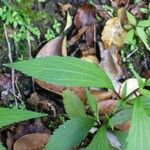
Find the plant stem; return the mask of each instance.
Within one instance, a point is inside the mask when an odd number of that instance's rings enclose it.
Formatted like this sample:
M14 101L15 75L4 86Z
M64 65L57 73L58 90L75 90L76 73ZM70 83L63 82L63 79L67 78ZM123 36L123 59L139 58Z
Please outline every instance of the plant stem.
M30 34L28 30L27 31L27 35L28 49L28 54L29 58L32 58L32 48L30 38ZM32 77L32 87L34 93L35 90L34 79Z
M6 26L7 25L3 24L5 36L7 44L8 50L8 56L10 63L13 63L12 55L11 50L10 41L9 40L7 31ZM12 91L15 95L15 74L14 69L11 69L11 75L12 87ZM15 104L18 109L18 102L16 98L14 96L15 102Z

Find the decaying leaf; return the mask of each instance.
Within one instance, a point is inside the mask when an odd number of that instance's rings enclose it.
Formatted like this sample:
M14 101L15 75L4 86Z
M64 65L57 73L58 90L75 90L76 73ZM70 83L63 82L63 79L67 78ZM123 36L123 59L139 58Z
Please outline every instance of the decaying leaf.
M125 29L122 27L120 19L122 18L122 15L124 15L124 9L119 9L118 12L118 17L116 17L112 18L107 21L103 31L102 34L102 39L104 46L105 49L109 48L113 45L115 45L119 48L122 48L124 44L124 40L126 36L127 33Z
M100 67L104 69L104 70L112 81L116 91L119 92L121 84L119 81L119 80L123 78L123 71L120 61L120 56L118 54L118 48L114 46L115 47L111 47L113 48L111 49L104 50L101 45L100 43L101 51L101 57L102 59L100 63Z
M96 101L101 101L102 100L109 99L113 96L113 92L109 91L101 91L95 90L91 90L91 94L95 97Z
M122 124L116 125L115 126L116 128L126 132L129 131L130 125L131 125L131 121L128 121Z
M44 148L45 144L47 144L49 136L48 134L40 133L31 133L33 134L28 134L23 136L16 141L14 145L14 150L42 150Z
M63 37L61 36L59 36L54 39L48 42L38 53L36 57L38 58L39 57L54 56L58 56L56 55L61 56L62 56L61 48Z
M92 55L88 55L81 58L82 59L92 63L99 64L99 61L96 56Z
M65 15L65 12L72 8L72 5L69 3L64 4L60 3L57 4L59 5L63 15Z
M108 99L106 100L102 100L97 102L98 106L98 108L100 115L105 115L107 113L112 113L113 108L114 108L117 103L117 100L112 99Z
M71 45L75 44L75 41L76 43L87 30L88 28L88 26L85 26L78 30L78 33L74 36L73 36L69 42L69 45Z
M130 0L110 0L112 5L113 6L117 8L124 7L125 7L129 4Z
M85 26L89 26L94 24L96 21L95 15L95 11L92 5L83 4L80 8L78 8L77 12L74 19L74 23L75 27L77 30Z

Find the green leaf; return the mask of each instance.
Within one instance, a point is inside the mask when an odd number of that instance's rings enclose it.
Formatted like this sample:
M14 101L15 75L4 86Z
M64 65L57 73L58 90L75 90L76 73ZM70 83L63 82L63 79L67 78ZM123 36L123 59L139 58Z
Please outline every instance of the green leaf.
M113 86L111 81L104 71L101 69L96 65L86 61L75 58L54 56L52 57L42 58L38 58L29 60L25 60L20 62L18 62L11 64L6 64L5 66L21 71L26 74L40 80L42 80L48 83L51 83L61 85L68 86L93 87L97 87L113 89Z
M1 106L0 111L0 128L4 128L2 127L18 122L23 121L34 118L43 117L48 115L40 113L24 110L25 111L16 109L2 108Z
M64 98L63 100L66 113L68 114L69 118L73 118L86 117L86 114L85 107L78 96L77 96L72 92L68 90L65 90L63 94Z
M150 52L150 48L148 44L147 36L143 28L139 27L136 27L136 30L137 34L146 47Z
M128 144L127 146L127 150L149 150L150 148L150 118L149 118L141 104L140 100L138 98L135 102L134 106L132 119L131 126L129 132L129 134L127 140Z
M150 25L150 20L141 20L143 21L139 21L137 25L137 26L142 27L149 27Z
M144 96L150 97L150 91L145 89L140 89L140 93Z
M92 141L87 148L87 150L110 150L111 149L110 146L109 142L107 138L107 134L106 136L107 133L106 126L102 126L97 132Z
M97 103L95 99L92 95L89 90L86 90L87 100L88 103L97 121L99 120L99 115Z
M130 13L128 11L126 12L128 20L133 26L136 26L137 22L136 18Z
M121 145L121 150L126 150L127 144L126 137L127 139L128 133L126 132L119 131L115 131L113 132L118 139Z
M1 143L0 146L0 150L6 150L6 149Z
M93 125L95 120L89 117L84 117L86 118L73 118L70 120L66 122L57 129L56 130L49 140L48 144L46 146L46 150L70 150L74 148L81 143L81 142L87 135L89 131Z
M150 86L150 78L146 81L145 86Z
M132 30L129 30L125 39L124 43L128 44L132 44L133 42L135 30L134 29L130 29Z
M139 87L139 88L143 88L145 84L145 80L141 78L139 74L135 71L132 64L130 64L129 67L131 71L138 81Z
M130 120L132 117L132 111L133 111L132 107L128 107L126 108L125 108L114 115L112 117L109 121L110 126L113 128L115 125L125 123L125 122Z
M150 97L144 96L140 96L139 98L143 107L149 116L150 116Z

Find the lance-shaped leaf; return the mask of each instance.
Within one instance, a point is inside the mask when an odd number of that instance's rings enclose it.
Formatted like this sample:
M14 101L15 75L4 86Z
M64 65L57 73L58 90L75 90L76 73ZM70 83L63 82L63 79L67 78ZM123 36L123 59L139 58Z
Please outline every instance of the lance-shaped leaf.
M97 121L99 120L99 116L98 107L96 100L90 92L91 91L86 90L87 100L90 107Z
M148 42L149 44L147 35L144 30L144 29L140 27L136 27L136 30L137 34L146 47L150 52L150 48L148 44Z
M128 144L127 146L127 150L149 150L150 148L150 118L149 118L141 104L140 100L138 98L135 102L133 112L131 127L129 131L129 134L127 140Z
M63 92L65 93L63 94L64 98L63 100L66 113L68 114L69 118L73 118L86 117L85 107L78 96L73 93L73 92L67 90Z
M98 131L94 137L94 138L90 144L87 148L87 150L111 150L111 147L109 142L107 138L107 135L106 126L102 126Z
M16 109L0 108L0 128L1 128L8 125L18 122L23 121L34 118L43 117L48 115L40 113L24 110L26 111Z
M91 87L99 87L113 89L113 86L109 78L104 71L97 66L97 65L90 63L86 61L75 58L65 57L51 56L53 57L39 58L17 62L12 64L8 64L4 65L7 66L11 68L13 68L22 72L37 79L42 80L48 83L52 83L60 85L69 86Z
M57 129L56 130L49 140L48 144L46 146L45 150L70 150L74 148L78 145L79 145L82 140L86 137L90 129L93 125L94 123L94 119L89 117L85 117L83 118L73 118L70 120L66 122Z
M128 21L134 26L136 26L137 22L136 18L130 13L128 12L126 13L127 15Z

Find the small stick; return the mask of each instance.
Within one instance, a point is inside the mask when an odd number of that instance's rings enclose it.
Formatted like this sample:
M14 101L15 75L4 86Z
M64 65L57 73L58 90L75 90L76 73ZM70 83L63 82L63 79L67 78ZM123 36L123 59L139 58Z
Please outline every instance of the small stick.
M8 48L8 56L10 63L14 63L13 62L11 50L10 41L9 40L7 31L6 26L7 25L3 24L5 36ZM12 90L14 94L15 92L15 74L14 69L11 69L11 76L12 86ZM18 102L16 98L15 99L15 104L18 109Z
M29 58L32 58L32 51L30 38L30 34L28 30L27 31L27 35L28 49L28 54ZM34 79L32 77L32 84L33 92L35 92L35 90Z

